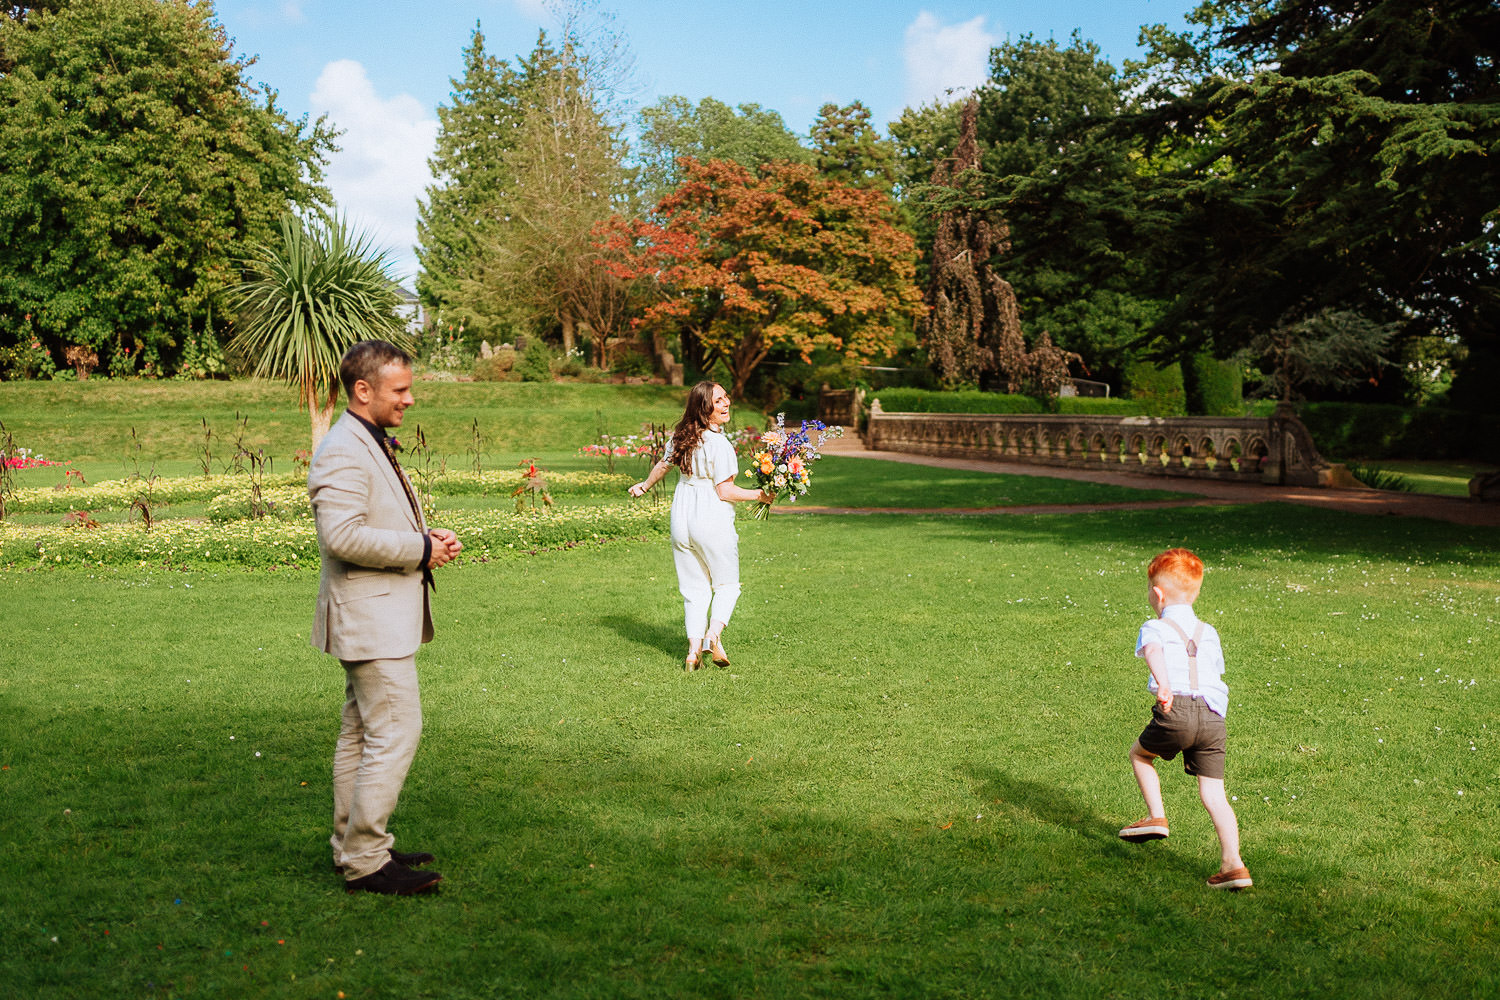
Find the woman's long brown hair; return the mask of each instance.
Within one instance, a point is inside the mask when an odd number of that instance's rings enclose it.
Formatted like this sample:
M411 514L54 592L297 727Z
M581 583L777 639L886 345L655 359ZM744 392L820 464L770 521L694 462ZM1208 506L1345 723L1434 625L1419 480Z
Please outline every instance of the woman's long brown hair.
M691 461L693 453L701 442L704 431L709 428L713 409L713 391L718 386L716 382L706 381L694 385L689 393L683 416L675 427L671 441L671 462L685 474L691 474Z

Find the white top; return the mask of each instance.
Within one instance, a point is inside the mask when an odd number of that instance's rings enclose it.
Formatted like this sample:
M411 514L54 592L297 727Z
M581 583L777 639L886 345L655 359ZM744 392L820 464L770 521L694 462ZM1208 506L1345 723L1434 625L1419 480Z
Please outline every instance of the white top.
M1204 624L1202 635L1197 646L1197 668L1199 688L1195 691L1190 688L1187 649L1177 631L1163 621L1151 618L1141 627L1136 646L1136 657L1142 657L1145 646L1154 642L1162 647L1173 695L1201 695L1212 710L1222 717L1227 717L1228 689L1223 677L1225 667L1221 643L1217 631L1210 625ZM1190 604L1177 604L1164 607L1162 617L1176 622L1191 639L1200 623ZM1155 695L1158 689L1155 678L1148 673L1148 690Z
M679 485L687 484L693 486L713 486L734 478L738 473L737 457L733 447L721 430L706 429L690 460L690 473L680 478ZM663 461L670 461L673 442L669 441L663 455Z

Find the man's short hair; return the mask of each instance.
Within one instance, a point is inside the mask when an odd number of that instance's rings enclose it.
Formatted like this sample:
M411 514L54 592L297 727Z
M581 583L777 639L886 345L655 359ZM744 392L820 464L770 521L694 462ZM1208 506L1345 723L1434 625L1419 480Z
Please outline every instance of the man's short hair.
M348 397L352 399L354 386L361 379L373 387L377 387L383 367L392 364L410 368L411 359L408 354L393 344L382 340L366 340L354 344L341 359L339 370L340 381Z

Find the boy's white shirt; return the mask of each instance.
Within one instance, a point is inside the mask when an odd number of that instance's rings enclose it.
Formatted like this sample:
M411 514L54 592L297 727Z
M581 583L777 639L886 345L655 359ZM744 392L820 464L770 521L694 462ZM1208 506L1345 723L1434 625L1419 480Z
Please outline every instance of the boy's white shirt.
M1197 694L1203 697L1210 708L1222 717L1227 717L1228 689L1223 679L1225 665L1219 636L1212 626L1205 623L1197 648L1197 664L1199 688L1195 693L1190 687L1186 646L1176 631L1163 621L1153 618L1144 623L1138 636L1135 655L1143 658L1145 646L1154 642L1161 645L1173 694L1185 697ZM1200 623L1190 604L1174 604L1163 608L1161 617L1176 622L1191 638ZM1155 678L1148 673L1147 689L1154 695L1159 690Z

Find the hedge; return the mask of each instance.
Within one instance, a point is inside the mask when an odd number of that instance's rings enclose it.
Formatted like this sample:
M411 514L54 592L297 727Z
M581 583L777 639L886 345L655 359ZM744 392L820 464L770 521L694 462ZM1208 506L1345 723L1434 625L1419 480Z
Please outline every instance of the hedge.
M1471 413L1447 409L1339 402L1318 402L1299 405L1298 416L1308 429L1321 454L1339 459L1465 459L1500 464L1500 415Z
M1138 415L1145 412L1138 402L1130 400L1078 397L1060 397L1055 408L1050 408L1041 400L1026 395L993 393L974 390L944 391L904 388L889 388L870 394L870 398L879 400L885 412L1015 414L1058 412L1083 414Z
M1147 415L1164 417L1186 415L1186 395L1182 367L1176 362L1160 368L1153 362L1139 361L1127 364L1124 375L1126 397L1141 403Z
M1198 354L1193 356L1183 368L1189 413L1208 416L1240 416L1244 414L1243 379L1239 365L1233 362L1218 360L1207 354Z

